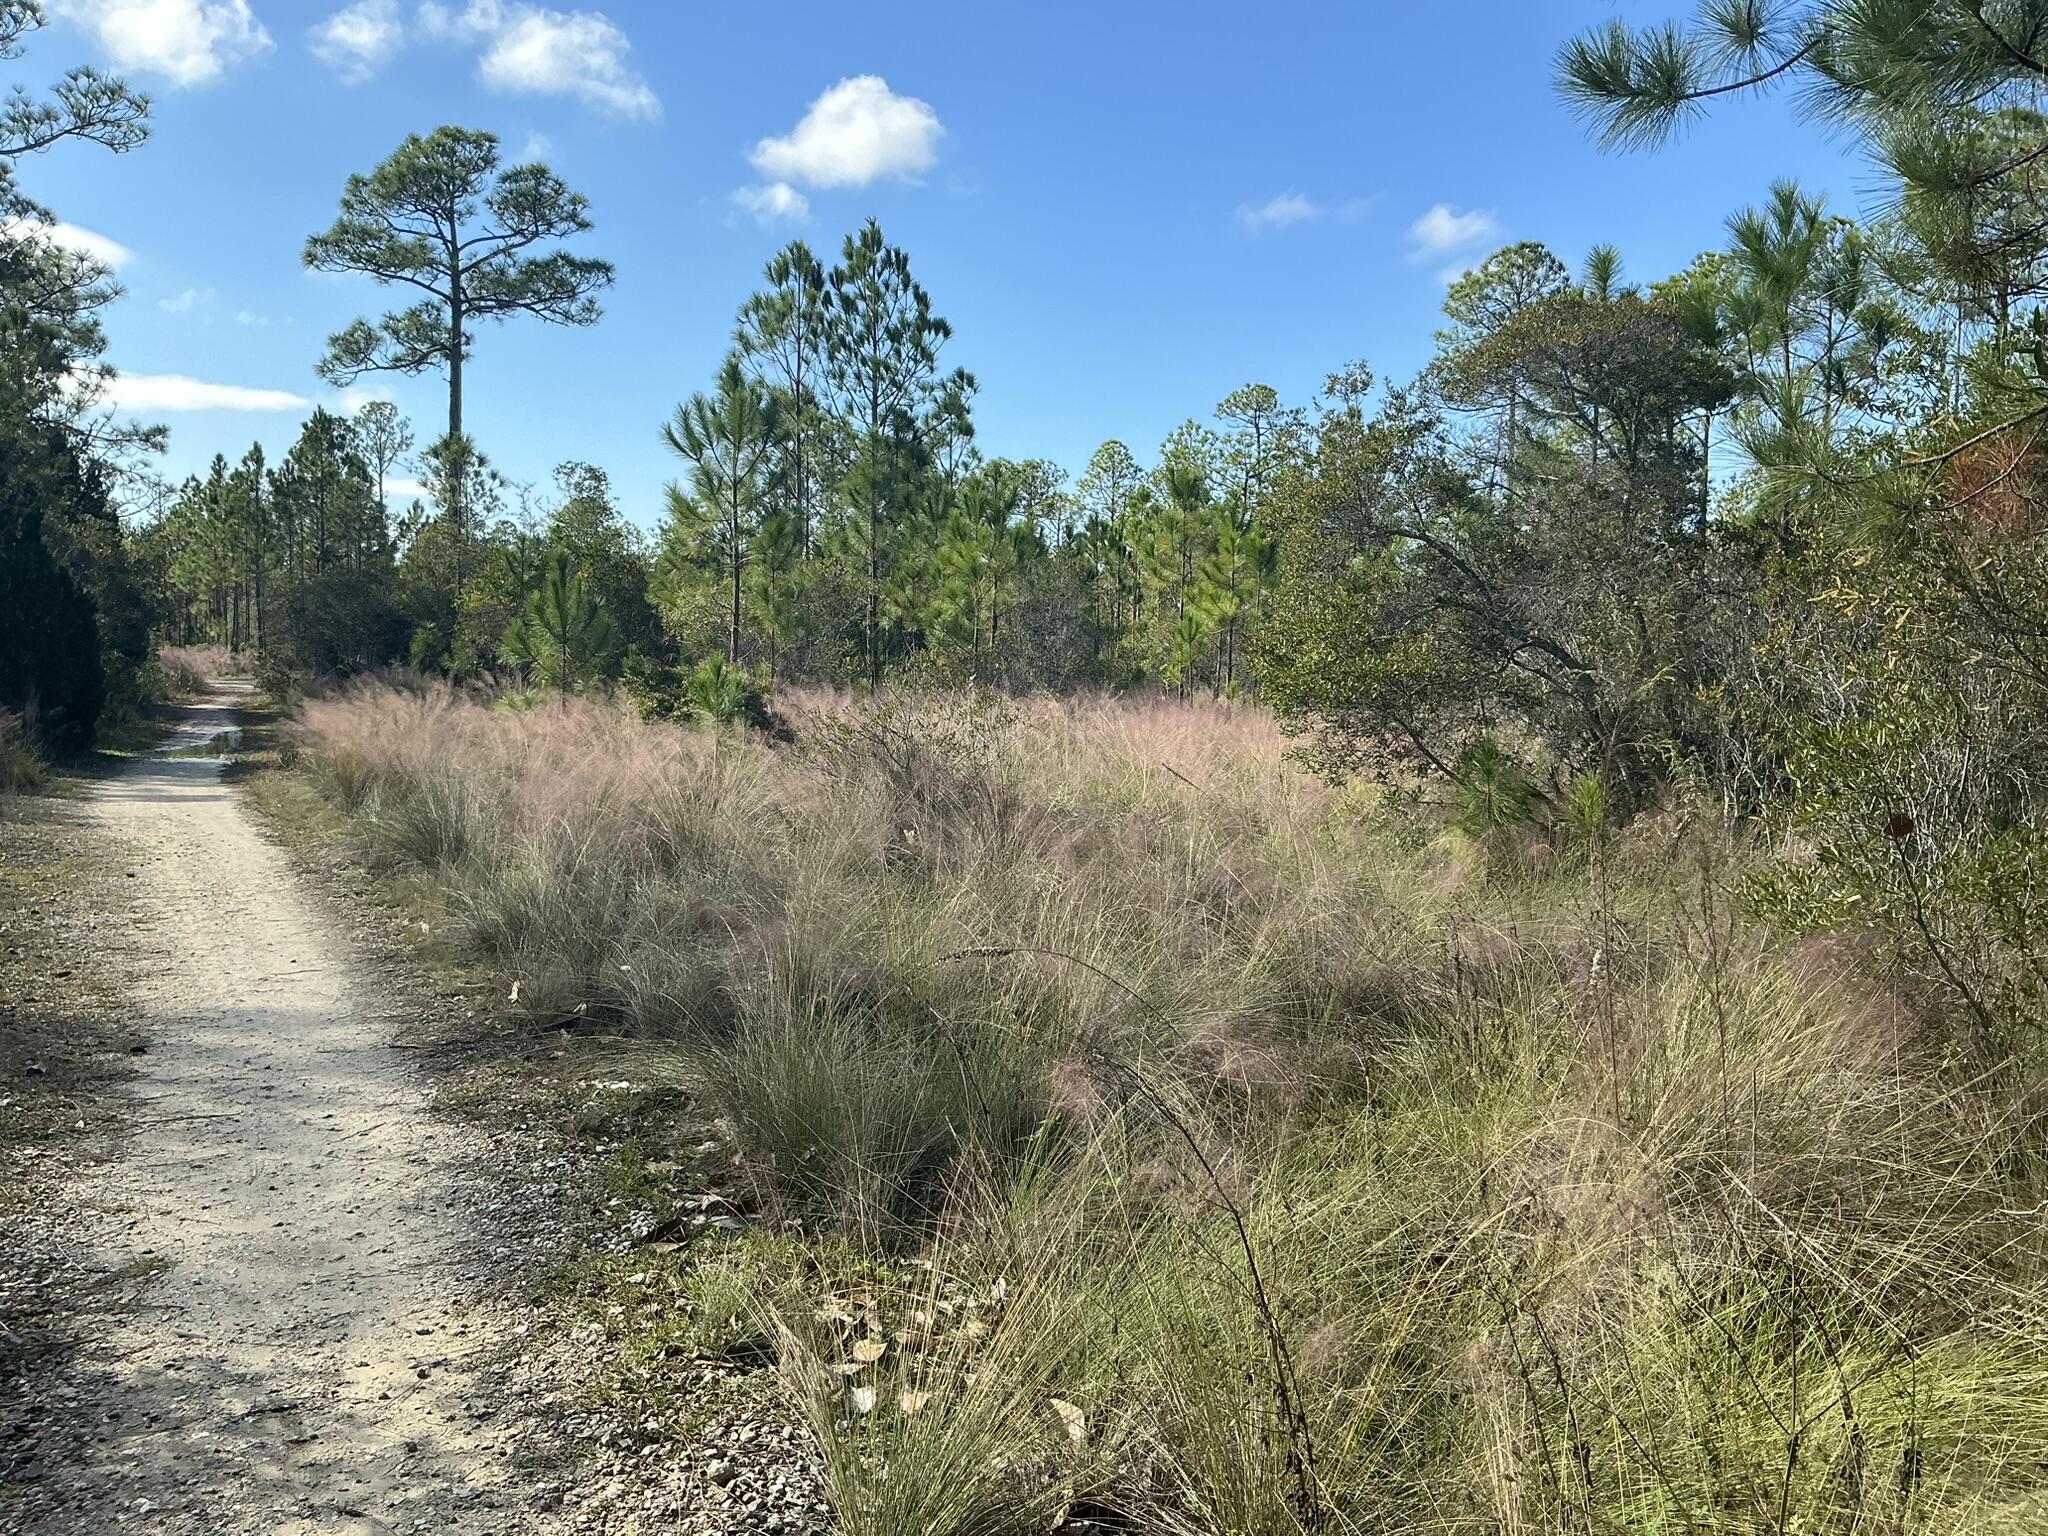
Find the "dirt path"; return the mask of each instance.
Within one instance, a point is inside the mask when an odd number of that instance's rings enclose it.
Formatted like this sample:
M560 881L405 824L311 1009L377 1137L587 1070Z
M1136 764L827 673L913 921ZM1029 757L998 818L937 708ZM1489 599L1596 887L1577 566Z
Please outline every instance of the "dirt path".
M495 1342L486 1311L469 1311L452 1260L453 1149L427 1113L425 1089L386 1042L392 1030L343 937L223 783L221 751L241 689L226 684L188 712L171 754L141 762L92 791L89 818L124 848L139 885L137 1012L151 1043L136 1090L138 1129L109 1196L122 1214L108 1265L163 1266L139 1309L89 1342L74 1378L99 1423L88 1448L9 1514L0 1489L0 1530L77 1533L130 1530L174 1536L331 1536L419 1530L538 1533L551 1527L522 1504L490 1427L471 1406L481 1354Z

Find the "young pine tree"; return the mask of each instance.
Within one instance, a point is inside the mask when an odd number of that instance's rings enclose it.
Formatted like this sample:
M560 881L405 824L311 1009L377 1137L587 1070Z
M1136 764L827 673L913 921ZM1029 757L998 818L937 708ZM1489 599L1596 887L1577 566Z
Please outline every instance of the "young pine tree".
M721 369L715 394L699 393L680 406L662 432L666 444L692 466L689 487L668 487L669 512L662 540L671 557L716 572L727 595L727 662L737 666L741 657L746 572L757 534L771 507L781 406L777 396L746 374L737 358L729 358Z
M610 678L617 661L617 634L609 615L590 593L566 554L558 551L549 557L538 587L529 595L523 614L508 628L502 647L503 655L527 668L534 680L566 696L593 682Z

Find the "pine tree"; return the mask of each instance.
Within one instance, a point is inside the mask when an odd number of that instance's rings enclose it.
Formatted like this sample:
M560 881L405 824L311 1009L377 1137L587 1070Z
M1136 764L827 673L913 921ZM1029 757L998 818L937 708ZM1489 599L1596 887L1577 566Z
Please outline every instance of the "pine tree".
M347 384L373 371L445 371L448 385L447 439L463 440L463 372L478 325L525 313L556 324L589 326L600 316L597 294L613 281L610 263L556 249L537 255L533 249L589 230L588 203L543 164L499 168L498 140L493 134L444 126L426 136L410 135L373 172L348 177L336 223L305 243L304 265L318 271L367 274L381 284L398 284L426 295L409 308L354 323L330 338L319 372L332 383Z
M260 656L265 651L267 623L266 606L267 575L274 563L272 501L262 445L253 444L230 476L241 540L242 562L241 578L246 596L244 639L252 643Z
M830 273L829 381L852 443L853 461L841 488L850 513L845 529L861 562L865 581L865 669L869 690L879 689L884 661L884 599L895 573L901 529L916 495L916 486L949 440L969 436L968 404L975 384L963 370L941 373L937 355L952 333L950 325L933 311L929 295L912 277L907 253L887 244L878 223L872 220L845 241L841 262Z
M1156 659L1162 680L1174 685L1181 698L1188 695L1192 668L1207 633L1198 616L1189 611L1197 570L1215 536L1217 520L1204 473L1184 452L1175 452L1165 460L1158 476L1165 495L1147 502L1137 514L1134 542L1157 638Z
M770 507L781 406L778 397L745 374L736 356L722 366L715 395L697 394L678 408L662 432L665 443L692 466L689 488L669 486L665 545L699 564L717 570L729 596L726 659L735 666L740 662L745 578L753 542Z
M386 504L389 472L412 450L414 443L413 429L394 403L387 401L369 401L357 411L354 420L357 441L375 476L377 498L380 505Z
M761 521L753 540L747 570L748 612L765 645L767 677L772 684L780 678L783 655L801 639L801 588L805 566L798 511L790 507L769 512Z
M1496 368L1482 353L1487 343L1523 314L1571 286L1567 268L1550 250L1535 242L1521 242L1499 250L1451 284L1442 308L1451 325L1436 335L1441 351L1431 371L1432 380L1447 402L1458 409L1493 413L1497 422L1488 485L1494 495L1512 500L1527 425L1521 413L1525 382L1516 370Z
M2010 330L2016 305L2048 294L2048 251L2036 234L2048 221L2048 178L2041 172L2039 148L2048 129L2034 97L2048 69L2048 28L2033 0L1864 4L1838 0L1702 0L1693 25L1632 29L1618 20L1566 44L1556 64L1560 90L1610 144L1637 146L1663 141L1712 102L1803 82L1816 112L1861 140L1896 186L1900 231L1912 247L1900 268L1918 267L1922 280L1946 287L1955 315L1955 353L1967 350L1966 329L1979 324L2026 374L2027 410L2048 410L2048 368ZM1802 242L1819 214L1776 193L1760 234Z
M779 400L776 484L779 503L787 509L804 557L811 555L822 484L827 476L827 421L821 403L827 359L829 310L826 272L805 243L796 240L775 256L764 270L768 287L750 297L742 306L734 337L738 354L775 392Z
M1208 634L1221 637L1219 692L1233 695L1238 687L1242 631L1274 574L1275 545L1256 524L1247 526L1226 507L1217 518L1210 550L1198 565L1191 608Z
M1215 416L1232 427L1223 446L1223 459L1228 471L1227 490L1243 526L1248 527L1255 520L1282 466L1297 452L1304 428L1299 412L1282 407L1278 393L1269 385L1254 383L1235 390L1216 406Z
M508 658L528 668L536 681L566 696L611 674L617 662L617 633L609 615L588 591L567 555L558 550L549 557L537 588L529 595L523 613L508 629L501 649Z

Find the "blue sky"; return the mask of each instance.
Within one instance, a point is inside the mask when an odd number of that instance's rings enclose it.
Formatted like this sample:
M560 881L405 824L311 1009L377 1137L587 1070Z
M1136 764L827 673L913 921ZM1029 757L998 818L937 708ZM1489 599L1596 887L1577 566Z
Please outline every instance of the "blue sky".
M1270 0L1262 6L1146 3L697 5L600 0L601 10L501 1L51 0L52 22L8 76L34 85L81 61L115 66L156 97L155 138L127 157L70 147L24 167L25 186L69 224L120 246L126 295L108 316L123 397L172 429L164 472L177 478L256 440L281 452L312 402L336 401L312 372L326 334L395 297L365 280L304 272L302 240L331 221L345 175L376 163L405 134L449 122L498 132L514 158L533 148L590 199L597 229L578 244L618 265L604 320L589 332L518 321L482 334L466 382L468 428L510 478L543 483L557 461L585 458L610 470L629 514L651 524L672 471L656 432L677 401L708 381L725 349L734 311L780 244L802 235L829 263L846 231L875 214L957 330L946 358L977 373L983 451L1081 466L1099 440L1122 437L1145 462L1170 428L1254 379L1305 402L1326 373L1354 357L1401 378L1425 361L1446 274L1510 239L1538 238L1575 264L1592 243L1618 243L1633 278L1661 277L1718 240L1725 215L1791 174L1850 212L1880 195L1868 169L1778 101L1733 105L1658 153L1603 154L1551 91L1551 57L1563 38L1613 15L1652 20L1670 8L1599 0ZM439 379L377 380L430 437L446 407Z

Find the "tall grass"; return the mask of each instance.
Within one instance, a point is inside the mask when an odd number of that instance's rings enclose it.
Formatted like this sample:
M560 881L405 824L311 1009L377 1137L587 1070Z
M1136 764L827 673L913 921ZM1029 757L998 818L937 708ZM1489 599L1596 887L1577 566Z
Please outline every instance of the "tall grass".
M19 794L39 789L47 779L47 767L31 739L21 714L0 708L0 794Z
M1741 915L1747 850L1678 810L1565 846L1466 835L1294 772L1261 714L1120 702L787 700L795 746L647 724L589 700L512 713L434 686L373 685L305 706L300 758L385 867L431 886L475 959L518 981L525 1006L598 1015L718 1113L770 1216L792 1234L836 1232L870 1257L839 1289L828 1264L764 1318L820 1443L841 1524L871 1536L1055 1531L1069 1517L1145 1532L2014 1532L2048 1529L2048 1326L2037 1070L1980 1082L1858 935L1792 945Z
M156 663L166 693L173 697L191 696L203 692L212 678L236 675L241 670L237 658L224 646L209 644L190 646L165 646L157 652Z

